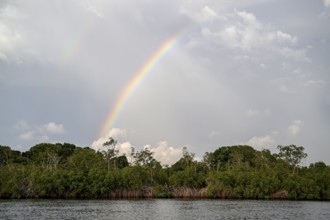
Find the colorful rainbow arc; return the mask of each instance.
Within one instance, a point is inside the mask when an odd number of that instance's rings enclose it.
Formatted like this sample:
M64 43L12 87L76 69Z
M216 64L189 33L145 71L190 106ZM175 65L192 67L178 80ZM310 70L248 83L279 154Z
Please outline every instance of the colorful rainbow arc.
M108 131L112 128L116 121L121 111L124 107L126 103L130 96L138 86L140 83L152 69L165 55L168 52L174 47L181 37L185 31L181 31L181 32L172 37L165 42L151 57L140 70L136 73L132 79L125 87L120 94L116 102L114 107L108 116L101 130L100 135L102 137L106 135Z

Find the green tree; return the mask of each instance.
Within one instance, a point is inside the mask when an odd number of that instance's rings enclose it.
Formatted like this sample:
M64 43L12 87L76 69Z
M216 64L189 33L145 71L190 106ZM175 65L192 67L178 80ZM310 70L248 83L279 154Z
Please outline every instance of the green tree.
M126 167L129 166L129 165L126 155L123 155L119 156L113 159L117 161L115 163L117 167L117 168L121 169Z
M121 180L121 187L125 189L136 190L140 190L146 185L148 177L148 175L145 169L142 168L144 167L139 166L135 166L133 167L125 167L125 168L121 170L122 179Z
M176 163L172 165L171 169L175 171L181 171L185 170L189 168L191 168L195 169L196 167L196 161L194 159L195 154L194 153L190 153L187 149L187 147L183 147L182 152L182 156Z
M330 167L328 166L323 162L315 162L317 163L312 163L306 171L305 175L303 176L307 176L309 178L314 180L316 185L319 187L319 192L318 199L325 200L330 200Z
M277 147L279 151L278 156L279 158L284 160L291 168L292 166L292 175L294 175L296 171L303 159L307 157L307 155L304 151L304 147L301 146L297 147L296 145L292 145L284 146L280 145Z
M161 168L160 162L154 159L153 155L154 153L148 148L144 148L144 149L135 153L135 162L137 166L140 166L147 170L148 173L150 178L150 183L153 184L154 182L154 175L156 171L157 170Z
M60 158L60 164L64 164L66 163L68 158L72 155L74 151L77 147L75 145L68 143L64 143L62 144L60 143L55 144L59 147L58 154Z
M59 145L48 143L41 143L34 146L27 152L26 151L26 156L28 157L30 162L40 165L44 168L49 169L57 169L60 159L59 152L61 147Z
M116 147L117 141L110 137L109 140L104 143L103 142L103 146L107 147L107 150L106 150L102 152L107 163L108 172L110 171L111 165L112 163L114 168L117 168L116 162L117 161L113 159L118 155L119 151Z
M135 153L135 163L140 166L145 167L149 164L154 160L153 155L154 153L149 150L151 149L147 148L142 149L144 150L138 151Z
M102 166L103 161L102 154L94 151L94 150L88 147L84 148L76 148L73 153L68 159L68 165L70 169L85 172L87 172L91 169L96 168L101 168Z
M12 151L10 147L6 146L1 146L0 144L0 166L2 165L6 165L11 162L12 158Z

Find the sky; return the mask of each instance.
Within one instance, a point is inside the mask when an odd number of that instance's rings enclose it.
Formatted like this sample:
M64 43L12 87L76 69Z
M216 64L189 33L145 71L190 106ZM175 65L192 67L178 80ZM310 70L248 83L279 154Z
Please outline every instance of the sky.
M108 137L116 138L121 153L129 153L131 147L140 150L148 146L154 153L154 157L164 164L172 164L182 156L182 148L186 147L200 159L205 152L212 152L222 146L246 144L258 150L269 149L276 154L278 145L291 145L303 146L308 156L304 164L322 161L330 165L330 0L252 0L248 1L230 0L173 0L161 1L139 0L135 1L123 0L55 0L51 1L33 0L26 1L14 0L0 0L0 145L9 146L13 149L24 151L41 142L60 143L66 142L99 150ZM172 39L171 45L152 61L162 47ZM111 123L107 123L117 104L119 107ZM149 61L151 67L143 72ZM133 83L139 72L142 76Z

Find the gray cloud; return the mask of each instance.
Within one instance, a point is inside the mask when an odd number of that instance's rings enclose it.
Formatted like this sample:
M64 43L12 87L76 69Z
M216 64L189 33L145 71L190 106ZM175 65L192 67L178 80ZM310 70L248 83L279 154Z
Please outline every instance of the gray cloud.
M328 0L323 0L324 4L326 7L330 7L330 1Z
M182 30L186 30L174 48L166 54L143 80L131 95L117 119L115 126L127 131L123 149L133 146L140 148L146 145L156 146L157 152L166 151L170 152L168 143L177 147L189 145L191 150L200 156L206 151L214 151L218 146L247 143L260 147L275 149L276 144L295 144L305 146L310 162L321 160L330 162L324 155L330 154L325 146L329 143L330 118L328 61L330 46L329 16L320 16L328 2L317 1L299 2L299 10L296 6L298 2L265 0L243 1L168 1L164 2L136 1L82 1L74 0L36 1L22 1L14 0L0 2L0 98L2 109L0 119L0 132L3 143L14 147L36 143L41 140L72 142L86 147L99 139L99 132L124 87L165 41ZM298 118L303 124L297 123Z
M33 126L29 125L26 121L21 120L16 123L15 127L19 132L23 132L18 136L18 140L26 142L34 142L38 141L39 142L50 141L50 136L58 135L62 135L66 132L63 125L52 122L47 123L42 125Z

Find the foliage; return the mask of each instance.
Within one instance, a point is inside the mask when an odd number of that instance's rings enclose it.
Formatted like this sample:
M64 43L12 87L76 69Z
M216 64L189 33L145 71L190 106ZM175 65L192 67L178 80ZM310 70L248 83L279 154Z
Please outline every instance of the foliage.
M187 148L183 148L182 157L170 167L162 167L159 162L153 157L153 153L148 147L136 152L133 147L129 162L125 155L118 155L115 140L111 138L104 144L108 151L98 152L88 147L82 148L69 143L59 144L42 143L34 146L25 152L16 151L7 146L0 146L0 198L122 198L155 197L166 198L180 196L191 197L202 195L211 198L268 199L289 199L330 200L330 167L322 162L313 163L306 167L301 167L301 162L307 155L302 147L298 147L294 145L284 146L278 146L278 154L272 153L268 150L259 151L244 145L220 147L213 152L206 152L202 161L196 161L193 153L188 152Z
M284 146L279 145L278 147L279 151L278 157L284 160L288 165L292 167L293 171L293 175L294 174L297 168L303 159L307 157L307 155L308 154L304 153L304 149L302 146L298 147L294 145Z

